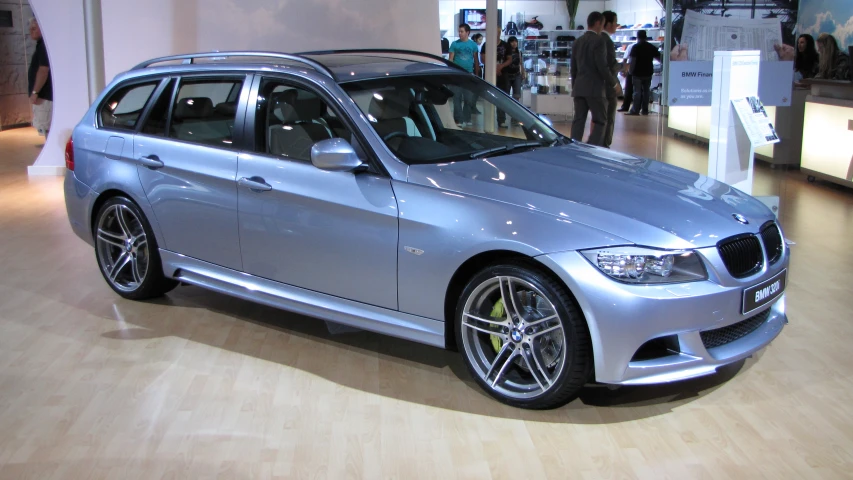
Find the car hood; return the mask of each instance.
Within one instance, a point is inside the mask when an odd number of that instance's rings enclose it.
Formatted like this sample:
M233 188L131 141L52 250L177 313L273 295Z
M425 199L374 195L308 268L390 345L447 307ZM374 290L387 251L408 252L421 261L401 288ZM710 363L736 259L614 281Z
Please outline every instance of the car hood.
M761 224L774 218L772 212L761 202L728 185L679 167L583 144L575 143L567 146L538 149L521 153L474 160L432 165L414 165L409 168L409 182L499 201L555 215L610 233L636 244L665 248L692 248L710 246L729 236L757 231ZM735 219L735 214L742 215L749 222L744 224Z

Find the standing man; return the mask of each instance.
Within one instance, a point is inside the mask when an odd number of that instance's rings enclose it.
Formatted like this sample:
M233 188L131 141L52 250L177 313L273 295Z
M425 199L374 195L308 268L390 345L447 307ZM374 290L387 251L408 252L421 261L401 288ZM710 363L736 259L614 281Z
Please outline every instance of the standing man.
M35 18L31 18L29 26L29 32L32 39L36 40L36 47L31 59L28 74L28 85L33 112L33 125L38 131L39 135L46 137L51 127L52 113L52 84L48 56L39 26Z
M581 37L574 42L572 49L571 70L572 96L574 100L574 117L572 125L571 137L575 140L582 141L588 112L592 114L592 127L587 143L595 145L602 145L607 121L607 110L606 91L614 88L617 81L607 63L604 41L600 35L603 25L603 15L599 12L591 12L588 17L587 23L588 29Z
M658 48L647 42L647 32L643 30L638 32L638 42L631 50L631 61L634 91L633 98L633 105L627 115L648 115L651 82L654 72L653 60L656 58L660 59L661 55Z
M632 75L630 74L631 62L630 54L633 48L636 44L636 37L631 37L631 39L634 43L629 44L625 50L622 65L622 69L620 73L625 79L625 86L622 106L617 110L620 112L625 112L629 111L633 100L633 91L634 93Z
M508 94L510 93L509 76L502 71L507 67L512 63L512 58L506 54L509 49L509 45L501 39L502 32L498 30L495 67L496 69L496 86L501 90ZM503 126L506 119L506 113L497 108L497 126ZM489 62L484 59L484 68L488 68ZM482 51L486 52L486 42L482 46Z
M612 11L606 11L602 13L604 20L603 29L601 36L605 44L606 58L606 62L618 84L618 72L620 69L619 63L616 57L615 45L611 37L616 31L618 26L616 13ZM611 88L606 90L607 107L607 121L602 145L609 149L612 142L614 129L617 106L617 86L615 85Z
M470 32L470 26L467 24L461 24L458 29L459 39L452 43L449 50L449 60L463 68L467 71L476 75L480 74L479 66L480 62L477 44L469 38ZM454 96L454 119L459 127L472 125L471 118L474 100L469 89L459 89Z

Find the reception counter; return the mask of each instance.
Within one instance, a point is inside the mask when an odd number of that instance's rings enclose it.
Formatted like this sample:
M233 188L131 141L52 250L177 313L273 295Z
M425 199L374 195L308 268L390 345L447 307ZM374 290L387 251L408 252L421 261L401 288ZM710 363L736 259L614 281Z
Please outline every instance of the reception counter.
M801 168L805 173L821 179L853 187L853 83L846 81L838 81L813 79L803 82L810 86L810 94L806 97L804 117L801 162Z
M757 158L773 165L800 166L802 170L811 176L853 187L853 82L813 79L804 81L801 86L793 89L790 107L766 107L767 113L776 129L781 141L775 144L758 147L755 152ZM708 141L710 130L710 107L670 107L667 123L667 133Z

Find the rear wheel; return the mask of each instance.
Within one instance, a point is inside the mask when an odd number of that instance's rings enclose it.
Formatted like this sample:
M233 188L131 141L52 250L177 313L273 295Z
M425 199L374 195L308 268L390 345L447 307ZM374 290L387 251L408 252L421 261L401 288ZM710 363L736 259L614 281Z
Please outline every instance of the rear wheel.
M141 300L160 296L176 287L178 282L164 276L156 242L145 216L133 202L124 197L113 197L104 203L97 214L94 231L96 257L103 277L114 291L126 299Z
M592 365L590 340L586 324L573 300L563 286L535 267L519 264L504 264L487 267L472 278L464 290L456 309L456 339L468 367L478 384L496 399L513 406L534 409L558 408L574 399L589 379Z

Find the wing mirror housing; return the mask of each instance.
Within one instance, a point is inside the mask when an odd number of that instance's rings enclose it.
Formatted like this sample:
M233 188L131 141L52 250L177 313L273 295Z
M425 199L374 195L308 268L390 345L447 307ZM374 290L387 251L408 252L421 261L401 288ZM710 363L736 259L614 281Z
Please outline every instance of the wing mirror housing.
M539 114L538 116L543 122L549 126L553 127L553 124L550 118L543 114Z
M322 140L313 145L311 149L311 160L314 166L323 170L341 172L362 170L365 165L360 159L350 143L341 138L334 138L332 139Z

